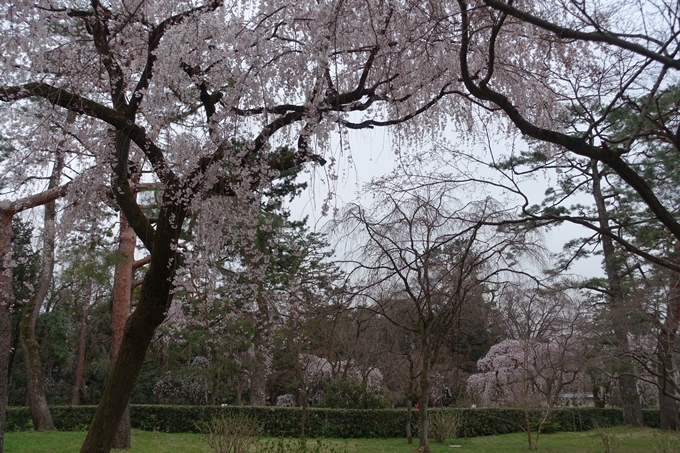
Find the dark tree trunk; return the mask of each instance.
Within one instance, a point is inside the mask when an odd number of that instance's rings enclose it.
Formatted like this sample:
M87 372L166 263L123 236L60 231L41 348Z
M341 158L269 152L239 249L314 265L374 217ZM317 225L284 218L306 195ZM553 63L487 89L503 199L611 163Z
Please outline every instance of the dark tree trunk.
M26 387L29 405L34 428L37 431L54 430L55 428L44 393L44 379L40 356L40 347L36 337L35 330L40 310L45 300L51 284L54 270L54 259L56 228L56 202L52 200L44 204L44 226L42 236L43 247L41 257L41 265L37 288L33 296L27 304L20 325L20 339L26 372ZM53 189L57 187L60 177L64 159L58 156L50 179L49 188Z
M413 441L411 424L412 422L412 403L411 399L407 399L407 418L406 425L407 443L410 445Z
M665 320L660 327L656 352L658 359L658 375L660 422L660 428L664 430L680 430L680 417L678 413L678 402L676 398L680 397L675 390L674 381L678 376L673 360L673 351L678 329L680 322L680 277L677 273L672 275L671 286L667 303ZM675 242L675 252L676 256L680 251L680 241Z
M125 324L130 316L133 275L134 271L134 255L136 244L136 235L122 211L119 216L120 221L119 230L119 240L118 255L114 273L112 313L112 332L111 361L115 362L123 338ZM130 413L128 404L120 423L113 444L113 448L122 449L131 447L131 441L130 437L131 431Z
M239 385L235 386L235 401L237 406L241 406L243 405L242 400L242 387L239 383Z
M660 425L660 429L676 431L680 428L680 419L678 415L678 402L673 398L665 394L663 386L665 384L660 377L659 380L659 405Z
M632 426L644 426L644 421L642 415L642 411L631 359L627 333L626 310L624 306L624 299L621 278L616 261L616 251L611 238L603 233L601 238L610 299L610 313L614 314L613 330L616 339L620 364L618 381L624 422ZM605 231L610 231L609 217L601 188L601 175L599 171L597 161L591 160L591 166L593 185L593 193L598 213L598 219L600 228Z
M300 431L300 440L304 443L306 436L306 423L308 408L308 393L305 387L302 391L302 408L301 412Z
M680 429L680 418L678 412L678 403L676 399L676 393L671 382L674 374L673 364L671 354L673 352L668 349L668 340L660 340L657 349L657 354L659 358L658 369L658 379L657 377L660 421L660 428L663 430L671 430L675 431ZM662 336L667 333L662 330Z
M13 289L12 256L11 244L12 236L12 228L11 223L13 215L0 208L0 453L4 450L4 437L9 388L9 360L11 348L12 316L12 312L15 302Z
M418 453L427 453L430 451L429 446L429 421L428 417L429 383L429 376L431 360L431 354L423 339L423 351L421 373L419 379L419 394L418 405L419 419L418 423L419 427L419 440Z
M623 374L618 377L618 382L624 423L633 426L644 426L644 421L642 417L642 412L639 395L637 388L637 379L632 374ZM624 373L632 373L634 370L633 366L628 357L622 364ZM629 342L625 341L625 347L627 348Z
M113 444L113 448L122 449L131 448L130 444L131 438L130 408L130 405L128 401L125 411L117 429Z
M602 396L601 394L599 386L595 385L594 384L592 392L594 403L594 407L597 408L604 408L605 406L605 402L603 394Z
M4 436L9 386L9 360L12 341L11 337L12 325L12 311L15 305L15 299L13 287L12 243L12 218L16 213L42 205L65 195L68 186L59 186L36 195L12 202L2 202L0 208L0 453L4 450Z
M266 378L267 374L266 365L267 357L265 357L266 351L261 349L256 345L254 345L254 358L251 372L250 391L250 405L257 406L266 406ZM260 345L264 348L268 347L265 345Z
M89 329L89 321L88 323L91 292L91 281L88 284L88 289L85 291L86 295L83 299L83 304L82 317L77 349L74 385L72 396L72 405L76 406L81 404L85 358L87 340L87 336Z
M104 391L81 449L81 453L108 453L112 446L118 427L127 407L134 383L140 372L148 349L156 329L165 318L172 299L172 282L181 257L176 250L179 233L186 211L186 206L176 204L178 198L167 190L163 197L156 230L153 236L150 267L145 276L141 289L141 297L136 309L125 324L123 339Z
M253 357L251 373L250 398L250 404L254 406L266 406L266 384L268 371L267 367L269 348L268 334L269 328L269 306L264 298L262 286L259 285L257 298L258 312L256 316L256 321L255 332L253 338Z

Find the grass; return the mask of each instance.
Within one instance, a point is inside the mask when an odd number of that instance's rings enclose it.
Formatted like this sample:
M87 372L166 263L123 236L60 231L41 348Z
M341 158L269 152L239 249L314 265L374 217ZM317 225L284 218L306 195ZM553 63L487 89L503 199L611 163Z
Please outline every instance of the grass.
M5 434L5 453L77 453L85 436L85 432L10 432ZM133 430L132 437L132 449L113 451L136 453L173 453L177 452L198 453L211 453L198 434L177 434L157 433ZM440 444L433 441L429 445L433 453L462 451L480 453L512 452L528 452L525 434L520 433L467 439L453 439ZM594 431L542 435L539 441L539 451L546 453L604 453L604 448L598 434ZM417 438L412 445L408 445L404 439L329 439L322 442L336 453L411 453L417 448ZM654 446L668 435L652 429L611 428L611 431L618 441L615 453L648 453L654 451ZM453 449L448 445L461 445L461 449ZM316 440L310 440L311 447L316 444ZM676 442L678 438L669 438ZM275 441L268 439L270 444Z

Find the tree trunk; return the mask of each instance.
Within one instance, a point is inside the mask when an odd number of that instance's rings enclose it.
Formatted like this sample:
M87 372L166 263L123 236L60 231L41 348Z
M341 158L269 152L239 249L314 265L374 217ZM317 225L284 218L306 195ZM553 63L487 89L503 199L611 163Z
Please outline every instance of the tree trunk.
M525 430L526 432L528 444L528 448L530 451L534 451L532 439L532 434L531 427L532 423L531 416L531 409L525 405L523 408L524 416L525 420L524 420L526 428Z
M629 357L624 357L627 359L622 362L622 373L618 378L618 383L624 423L631 426L644 426L644 421L642 417L642 412L639 395L637 388L637 379L632 375L627 373L632 373L634 369ZM627 339L624 344L624 349L628 348Z
M126 326L126 331L116 360L113 365L108 381L81 449L81 453L108 453L111 448L121 420L127 407L134 383L141 370L147 350L153 338L156 327L164 320L165 308L170 301L168 273L163 270L157 271L152 260L152 266L147 274L142 290L142 299L134 314L130 317Z
M267 366L268 357L267 357L267 351L260 350L259 345L253 345L255 350L253 351L254 357L251 373L250 388L250 405L255 406L266 406L266 388ZM260 345L264 348L267 346Z
M621 278L616 261L616 252L612 239L603 233L601 239L610 298L610 313L614 314L613 331L616 339L620 365L618 380L624 423L633 426L644 426L644 421L642 415L642 410L633 367L630 355L630 349L627 335L628 331L625 317L628 311L624 306L624 299ZM600 228L605 231L610 231L609 217L601 188L601 175L599 171L597 161L591 160L591 167L593 186L593 193L598 213L598 219Z
M12 242L13 235L12 230L12 217L17 213L38 206L65 195L68 185L49 189L36 195L12 202L6 200L0 201L0 453L4 450L4 436L9 388L9 361L11 346L12 311L15 305L13 285Z
M15 303L13 287L12 258L11 241L13 237L11 223L13 215L0 208L0 453L4 450L4 437L9 388L9 360L11 348L12 316L12 310Z
M674 347L680 320L680 275L674 273L671 279L671 286L667 303L665 320L660 328L656 352L658 359L658 372L657 377L659 392L660 429L665 430L680 430L680 417L678 413L678 399L673 383L677 376L677 371L674 366L673 357ZM675 255L680 251L680 241L675 242Z
M130 444L131 436L130 409L129 400L122 418L115 435L113 444L113 448L120 449L124 449L131 448Z
M130 315L132 290L134 255L136 244L136 236L133 229L129 224L124 214L120 211L119 239L118 256L114 272L112 314L112 332L111 363L115 362L123 339L125 325ZM112 448L122 449L131 447L131 428L129 402L118 427Z
M165 318L172 300L172 282L181 256L176 252L179 233L186 213L186 207L178 204L177 198L169 190L164 194L156 230L153 236L151 262L142 284L140 301L135 311L128 319L125 325L123 339L104 391L81 449L81 453L108 453L112 446L118 427L126 409L135 381L141 370L149 346L153 338L155 330Z
M663 378L659 378L659 390L658 394L659 404L660 426L660 430L668 430L677 431L680 427L680 419L678 415L678 401L664 393L664 386Z
M418 405L419 419L419 440L418 453L429 453L429 422L427 408L428 410L429 390L429 375L431 359L429 350L423 340L423 351L421 372L419 380L420 388Z
M407 442L409 445L413 443L412 432L411 424L412 422L412 403L411 399L407 399L407 417L406 426Z
M52 200L44 204L44 226L42 236L43 247L42 251L40 272L36 291L27 304L20 325L20 342L22 349L26 371L26 384L29 407L35 431L54 430L55 428L44 393L44 379L40 356L40 348L35 333L35 329L40 311L51 285L54 267L54 259L56 228L56 202ZM56 188L61 172L61 159L57 159L49 184L50 188Z
M256 315L256 323L252 346L252 357L253 355L251 374L250 397L250 404L254 406L266 406L266 383L269 370L269 362L271 361L269 355L269 327L270 323L269 314L269 305L265 297L264 291L264 287L260 281L258 285L256 300L258 308Z
M82 389L84 369L87 338L89 327L88 319L89 315L90 300L91 294L91 282L87 284L89 287L83 300L84 305L82 312L81 328L80 328L77 351L74 385L72 396L72 405L76 406L81 404Z
M308 404L308 393L306 389L307 388L303 388L302 392L302 407L301 411L300 432L300 438L302 443L304 443L306 436L306 424Z
M594 383L592 390L594 405L595 408L601 408L601 409L605 408L605 402L604 395L601 395L601 393L599 385L595 384Z
M680 429L680 418L678 412L678 401L674 398L675 392L673 385L668 383L673 379L674 372L672 358L671 356L672 352L669 348L668 339L660 340L657 349L657 354L659 358L657 383L658 387L659 410L660 420L660 428L663 430L671 430L675 431ZM661 335L667 336L665 329L662 329Z
M242 406L242 388L240 384L236 386L235 387L235 400L237 406Z

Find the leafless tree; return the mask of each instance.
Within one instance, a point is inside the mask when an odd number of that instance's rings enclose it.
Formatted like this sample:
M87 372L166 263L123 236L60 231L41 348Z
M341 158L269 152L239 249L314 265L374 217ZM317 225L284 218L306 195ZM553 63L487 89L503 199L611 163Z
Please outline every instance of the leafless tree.
M530 233L523 229L499 228L492 224L500 221L500 207L491 199L463 204L454 198L455 186L439 186L410 191L380 190L375 191L375 204L369 209L353 204L341 216L339 226L354 258L348 264L352 265L353 290L356 303L383 316L406 333L415 337L418 351L414 370L418 378L419 451L429 451L427 414L430 386L430 375L440 356L441 349L457 322L466 305L482 302L485 291L502 279L505 273L521 271L520 256L525 257L536 251L529 243Z

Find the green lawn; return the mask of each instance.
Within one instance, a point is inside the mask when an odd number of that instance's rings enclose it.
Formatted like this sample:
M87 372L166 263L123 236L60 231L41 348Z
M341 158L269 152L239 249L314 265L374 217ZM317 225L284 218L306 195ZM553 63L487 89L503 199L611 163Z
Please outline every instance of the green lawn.
M66 453L77 452L86 432L10 432L5 434L5 453ZM201 442L199 434L174 434L156 433L134 430L132 437L132 448L129 453L174 453L178 452L197 453L210 453L209 449ZM480 453L517 452L527 452L526 436L520 433L467 439L456 439L440 444L433 441L430 446L433 453L464 451ZM660 442L675 443L675 450L659 450L658 453L680 452L680 438L649 429L616 428L611 431L615 440L615 453L655 453ZM593 431L574 433L560 433L540 436L539 451L547 453L605 453L604 447L597 433ZM322 441L325 447L322 452L347 453L412 453L417 445L408 445L404 439L372 439L346 440L331 439ZM256 450L275 453L276 449L272 448L278 440L266 439L264 445L269 445ZM309 447L315 447L316 441L311 439ZM307 453L316 453L314 448L309 448ZM460 445L462 448L453 448L449 445Z

